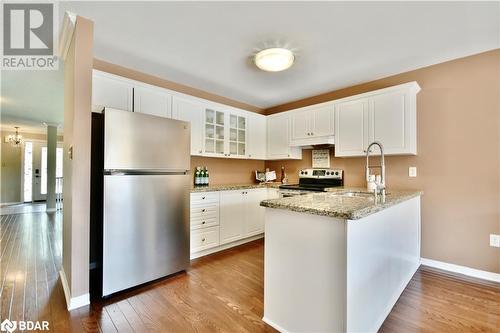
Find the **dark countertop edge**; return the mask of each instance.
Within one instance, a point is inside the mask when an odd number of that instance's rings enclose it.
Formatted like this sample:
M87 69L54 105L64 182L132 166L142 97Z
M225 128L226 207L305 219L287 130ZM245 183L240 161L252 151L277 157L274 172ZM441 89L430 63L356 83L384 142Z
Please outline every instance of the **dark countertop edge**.
M348 213L341 213L337 211L324 210L307 207L293 206L285 206L275 202L281 199L271 199L265 200L260 203L260 206L268 208L287 210L306 214L330 217L345 220L358 220L366 217L398 204L416 197L422 196L424 191L414 190L392 201L378 206L371 206Z

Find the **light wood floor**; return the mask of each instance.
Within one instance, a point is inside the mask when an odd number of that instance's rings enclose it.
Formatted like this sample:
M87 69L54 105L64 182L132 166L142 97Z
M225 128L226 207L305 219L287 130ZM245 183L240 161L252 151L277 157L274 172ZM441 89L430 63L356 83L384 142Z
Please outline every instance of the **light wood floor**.
M15 320L49 320L51 332L276 332L261 321L263 306L263 241L258 241L233 249L196 260L189 271L103 301L96 301L89 306L67 313L61 284L58 274L62 257L61 239L62 217L60 213L51 216L44 213L31 213L0 216L1 261L0 266L0 318ZM415 275L380 330L380 332L500 332L500 288L492 284L483 284L476 281L461 279L422 267Z

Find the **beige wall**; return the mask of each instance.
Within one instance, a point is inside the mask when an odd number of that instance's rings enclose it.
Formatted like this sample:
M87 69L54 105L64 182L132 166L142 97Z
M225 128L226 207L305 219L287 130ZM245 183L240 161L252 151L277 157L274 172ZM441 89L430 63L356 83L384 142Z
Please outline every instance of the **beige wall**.
M91 131L91 95L93 51L93 22L78 16L76 22L76 26L65 62L64 107L64 170L65 176L63 194L64 198L63 247L63 269L65 273L72 298L87 294L89 290L89 238L90 216L90 163ZM68 152L72 148L72 160Z
M255 170L264 170L264 161L256 160L230 159L232 160L221 158L212 158L192 156L191 159L191 166L193 178L194 180L194 174L196 166L205 166L208 168L210 179L210 184L251 184L256 182L255 177Z
M500 49L420 69L270 109L268 113L286 110L387 87L410 81L417 81L422 89L417 98L418 156L387 157L387 188L412 189L422 189L425 193L422 200L422 256L428 258L488 271L500 273L500 250L489 246L489 234L500 232ZM364 170L365 160L361 158L333 158L332 167L345 169L345 183L349 186L364 186ZM311 166L311 151L303 151L303 161L266 162L266 166L276 170L284 164L293 181L297 181L296 173L298 169ZM418 178L408 178L408 166L417 166Z
M22 196L21 185L22 177L22 149L19 147L12 147L9 143L5 143L5 137L16 132L4 131L0 131L1 145L1 173L0 178L1 180L0 203L7 203L22 202ZM46 140L46 134L23 133L22 130L20 133L25 140ZM62 137L58 137L58 141L62 141Z

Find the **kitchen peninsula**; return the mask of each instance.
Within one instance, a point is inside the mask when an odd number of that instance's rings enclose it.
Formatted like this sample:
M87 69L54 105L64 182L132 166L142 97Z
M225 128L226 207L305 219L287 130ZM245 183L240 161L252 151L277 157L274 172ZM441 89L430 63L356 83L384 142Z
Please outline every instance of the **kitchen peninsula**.
M265 235L264 321L282 332L376 332L387 316L420 264L420 191L389 191L384 200L358 189L335 188L326 193L317 193L278 199L266 200L260 203L266 208L265 217Z

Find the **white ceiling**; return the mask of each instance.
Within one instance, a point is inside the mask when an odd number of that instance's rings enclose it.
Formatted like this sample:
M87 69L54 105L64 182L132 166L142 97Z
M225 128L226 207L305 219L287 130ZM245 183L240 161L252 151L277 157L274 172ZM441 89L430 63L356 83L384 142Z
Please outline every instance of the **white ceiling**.
M499 42L499 3L447 2L384 2L314 2L211 2L142 2L69 2L60 4L60 12L68 10L95 21L95 57L257 106L264 108L383 77L500 47ZM296 54L296 63L290 70L278 73L261 72L252 64L251 55L264 47L281 46L291 48Z
M0 72L1 95L0 100L1 109L0 116L2 129L8 129L14 126L20 126L22 131L28 131L33 133L44 132L46 127L43 123L63 124L64 103L64 76L63 65L60 63L59 70L55 71L49 70L35 70L31 71L27 70L5 70Z

